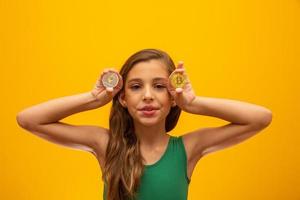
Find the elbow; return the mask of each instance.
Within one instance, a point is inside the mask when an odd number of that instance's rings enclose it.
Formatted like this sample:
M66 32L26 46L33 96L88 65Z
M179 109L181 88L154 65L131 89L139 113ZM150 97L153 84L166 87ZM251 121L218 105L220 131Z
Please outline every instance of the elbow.
M258 119L255 124L256 124L257 127L261 128L265 128L270 125L272 121L273 115L271 111L272 110L265 109L267 110L263 112L265 113L261 114L261 115Z
M30 126L28 121L23 115L19 113L18 115L17 113L16 119L17 123L20 127L25 129L29 129Z
M273 114L271 110L266 110L265 116L263 117L262 124L265 126L269 126L271 124L273 116Z

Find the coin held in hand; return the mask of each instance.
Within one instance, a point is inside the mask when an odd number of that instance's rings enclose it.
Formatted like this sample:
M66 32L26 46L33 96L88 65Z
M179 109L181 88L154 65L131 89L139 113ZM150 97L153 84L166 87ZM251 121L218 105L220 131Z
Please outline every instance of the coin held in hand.
M103 85L107 88L114 88L116 85L117 87L117 85L119 81L119 77L118 77L117 73L109 71L110 72L105 73L102 77L102 81Z
M186 83L186 77L182 74L179 72L172 72L170 76L169 77L170 82L173 87L176 88L183 88Z

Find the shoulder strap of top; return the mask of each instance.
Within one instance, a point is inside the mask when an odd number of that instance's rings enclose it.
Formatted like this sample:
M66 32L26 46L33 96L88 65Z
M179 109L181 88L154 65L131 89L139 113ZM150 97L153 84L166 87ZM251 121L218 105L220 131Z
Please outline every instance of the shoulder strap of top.
M183 138L182 135L178 137L178 139L179 145L183 155L183 161L181 161L185 163L184 168L185 168L185 172L186 178L187 180L189 184L191 180L188 178L187 171L187 155L185 147L183 142Z

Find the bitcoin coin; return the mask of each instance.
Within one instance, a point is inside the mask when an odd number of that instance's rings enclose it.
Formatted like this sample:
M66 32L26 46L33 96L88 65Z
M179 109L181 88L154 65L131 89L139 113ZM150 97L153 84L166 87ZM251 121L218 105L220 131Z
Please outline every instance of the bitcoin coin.
M186 83L186 77L182 74L179 72L172 72L172 73L169 78L170 80L171 85L176 88L183 88Z
M117 73L109 71L110 72L105 73L102 78L102 82L105 87L110 88L115 88L113 87L117 86L119 79L118 75L117 74Z

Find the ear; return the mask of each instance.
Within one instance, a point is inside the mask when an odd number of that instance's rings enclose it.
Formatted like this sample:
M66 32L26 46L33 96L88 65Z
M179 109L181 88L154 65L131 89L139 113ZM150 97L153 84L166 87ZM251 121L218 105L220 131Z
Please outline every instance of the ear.
M171 97L171 106L174 107L176 106L176 103L173 97Z
M121 105L125 108L127 107L126 101L124 99L124 95L125 97L124 92L123 90L122 93L121 91L118 97L118 100Z

